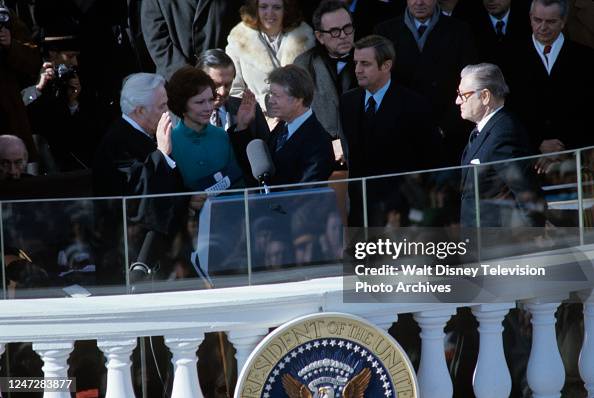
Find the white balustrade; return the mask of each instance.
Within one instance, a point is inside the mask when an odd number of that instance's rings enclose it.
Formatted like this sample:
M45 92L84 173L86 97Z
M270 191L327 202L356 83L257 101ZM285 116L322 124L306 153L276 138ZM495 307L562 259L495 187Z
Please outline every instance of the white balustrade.
M583 344L578 363L581 377L584 382L588 394L588 398L594 398L594 294L590 291L585 295L583 312L584 316L584 337Z
M198 363L197 351L204 338L204 333L200 331L196 332L165 336L165 343L172 353L172 362L174 366L174 379L171 398L183 398L187 397L200 398L204 398L200 387L197 369L197 361Z
M453 385L446 363L444 349L444 327L457 308L468 304L422 303L354 303L344 302L342 277L333 277L298 282L216 289L205 291L188 291L124 296L102 296L82 298L19 300L0 300L0 355L8 342L31 342L43 360L45 376L65 376L68 370L67 361L74 340L97 340L99 349L105 354L107 371L107 398L133 398L134 392L131 376L131 355L137 343L137 336L164 336L166 344L172 352L175 376L172 394L173 398L186 397L202 397L196 366L198 361L196 353L206 331L228 333L229 340L236 349L236 357L240 371L250 354L269 329L304 315L322 312L341 312L361 316L386 331L398 318L398 314L413 313L421 329L422 350L418 374L420 394L423 398L450 398L453 394ZM527 291L508 289L510 301L528 301L528 307L533 315L534 335L528 370L528 381L535 398L559 397L564 379L564 370L556 343L554 313L562 298L539 302L538 297L566 296L572 290L570 281L559 284L543 285ZM501 323L511 304L474 304L473 311L480 325L480 349L475 371L474 388L477 398L502 398L508 395L510 380L509 373L505 366L501 337ZM590 398L594 398L594 300L589 296L584 300L585 339L580 358L580 370Z
M39 355L44 363L42 369L45 378L59 378L65 380L68 376L68 358L74 347L73 342L69 341L70 342L42 343L34 343L32 347L35 352ZM70 398L71 396L70 391L45 391L43 397L46 398Z
M515 307L515 304L510 303L504 304L485 304L476 306L472 308L472 312L479 323L478 331L480 336L478 357L473 379L473 388L476 398L506 398L510 396L512 383L511 376L505 359L502 334L503 330L502 322L510 309Z
M546 302L532 301L526 305L532 316L532 345L527 368L527 381L533 393L533 398L557 398L561 396L560 392L563 387L565 380L565 371L557 343L555 328L556 319L554 314L561 302Z
M447 322L456 312L455 307L440 310L430 311L424 311L414 314L414 318L421 328L420 334L422 341L419 369L417 374L420 392L420 396L424 398L447 398L453 396L453 385L446 363L444 347L444 339L445 337L444 328Z
M130 357L137 343L137 338L132 339L118 340L100 340L96 343L107 359L106 368L107 366L107 379L106 398L130 398L135 397L131 377L131 361Z
M237 362L237 374L239 375L252 351L254 350L257 345L268 333L268 329L245 329L243 330L233 330L227 333L228 340L232 343L236 351L235 357Z

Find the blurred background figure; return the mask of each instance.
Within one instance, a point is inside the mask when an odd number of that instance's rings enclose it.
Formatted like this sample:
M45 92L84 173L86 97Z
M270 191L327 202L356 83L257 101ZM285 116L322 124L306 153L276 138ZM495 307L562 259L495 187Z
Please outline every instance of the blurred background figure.
M33 83L41 65L41 59L38 47L32 43L30 35L25 25L10 11L0 3L0 134L11 133L21 138L25 143L31 159L36 161L37 153L32 137L31 129L24 105L19 90Z
M273 69L293 63L296 57L314 46L315 40L311 27L302 21L301 13L295 0L248 0L241 10L242 22L235 26L228 37L228 45L225 52L235 61L236 74L231 91L231 95L241 97L247 88L254 93L261 108L267 113L267 107L265 99L268 88L266 78ZM269 119L269 125L272 129L276 123L276 119Z
M168 80L176 70L185 65L194 65L199 55L205 50L215 48L224 48L226 44L226 39L231 29L239 20L239 10L244 0L179 0L175 2L168 0L143 0L141 12L142 29L147 48L156 66L156 72Z
M46 152L40 150L40 157L43 171L50 173L54 172L87 169L91 167L94 152L100 140L102 131L96 113L95 99L84 90L79 73L80 42L76 36L63 36L61 37L46 37L43 43L45 60L37 84L26 88L22 92L23 100L26 105L33 132L39 145L48 144L51 159L46 159Z
M24 176L29 176L26 172L28 157L27 149L24 143L20 138L13 135L0 135L0 180L17 180Z

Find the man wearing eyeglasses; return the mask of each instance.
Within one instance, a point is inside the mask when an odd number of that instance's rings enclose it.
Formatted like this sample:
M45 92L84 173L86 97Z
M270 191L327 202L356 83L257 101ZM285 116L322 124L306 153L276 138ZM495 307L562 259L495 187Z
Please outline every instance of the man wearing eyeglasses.
M477 226L476 213L476 200L474 182L474 173L478 173L480 205L480 227L499 227L512 225L512 220L521 220L521 226L538 226L545 221L542 215L541 192L529 161L512 161L481 166L486 163L533 155L527 134L521 125L504 106L509 89L501 71L496 65L484 63L476 65L468 65L462 71L456 101L462 118L475 124L463 153L461 161L463 166L476 165L462 170L462 192L461 225L465 227ZM516 206L508 206L510 199ZM520 217L511 217L516 215L518 209Z
M309 72L315 84L315 91L312 109L327 132L336 140L341 136L342 130L338 108L340 95L356 86L353 58L354 34L353 20L345 4L338 0L326 0L321 3L314 13L313 24L318 45L297 57L294 63ZM341 150L335 145L336 160L340 162L342 158Z
M25 173L28 157L28 153L24 143L21 139L13 135L0 135L0 180L19 180Z

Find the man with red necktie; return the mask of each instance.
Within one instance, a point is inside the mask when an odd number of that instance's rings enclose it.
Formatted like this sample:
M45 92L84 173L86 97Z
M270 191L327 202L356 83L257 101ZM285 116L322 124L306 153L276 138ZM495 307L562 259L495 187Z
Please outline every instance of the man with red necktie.
M517 48L514 72L510 79L511 96L510 104L522 119L528 131L533 145L542 153L548 153L577 148L594 144L589 115L590 102L581 100L581 94L589 92L594 88L594 51L584 46L567 39L562 32L564 28L568 13L567 0L533 0L530 12L532 38Z

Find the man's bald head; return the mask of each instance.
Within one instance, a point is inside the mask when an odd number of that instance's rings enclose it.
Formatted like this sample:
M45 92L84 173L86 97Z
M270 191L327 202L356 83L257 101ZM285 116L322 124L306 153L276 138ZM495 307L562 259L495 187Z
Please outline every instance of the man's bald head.
M25 144L20 138L13 135L0 135L0 180L9 179L20 179L22 173L25 171L28 159L28 153Z

